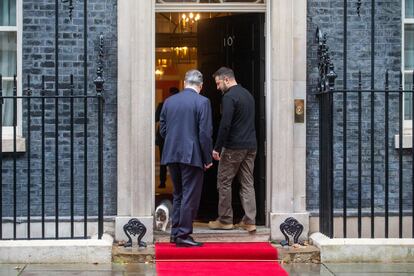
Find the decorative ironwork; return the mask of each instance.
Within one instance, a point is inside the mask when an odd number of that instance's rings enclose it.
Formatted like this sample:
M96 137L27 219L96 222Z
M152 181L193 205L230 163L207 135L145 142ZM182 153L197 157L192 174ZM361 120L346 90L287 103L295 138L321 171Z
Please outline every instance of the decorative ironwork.
M319 93L327 91L328 86L332 90L334 86L337 75L334 70L334 66L331 60L329 49L327 45L327 35L322 33L318 27L316 33L316 40L318 44L318 50L317 50L319 62L318 63L319 74L318 83L318 91Z
M31 77L29 74L27 77L27 89L25 91L27 96L32 96L32 91L30 83L31 83Z
M61 0L61 2L65 4L66 3L68 3L69 15L69 19L72 20L73 10L74 9L73 0Z
M360 15L360 11L362 3L362 1L360 0L358 0L357 5L357 13L359 17Z
M98 57L97 76L94 82L99 103L98 106L98 113L103 115L104 109L104 98L102 94L104 89L103 84L104 86L105 81L103 77L103 63L104 49L103 51L104 43L104 37L102 32L99 37L99 50ZM104 201L103 197L103 158L104 160L103 153L103 116L100 116L98 124L98 134L99 132L98 141L98 147L99 151L98 162L98 176L99 174L98 183L99 183L98 196L99 201L102 206ZM103 221L103 210L99 210L101 211L98 215ZM103 234L103 225L100 224L99 233Z
M289 239L288 235L293 236L293 239L294 243L298 243L299 238L303 230L304 226L297 221L297 220L292 217L289 217L280 225L280 229L285 238L285 241L282 241L281 245L288 245L289 243Z
M96 87L96 91L98 96L102 95L103 90L103 86L105 82L105 80L103 77L103 67L104 47L104 37L102 33L101 33L99 37L99 47L98 60L98 64L96 74L97 72L97 77L95 78L94 83Z
M123 226L123 229L128 238L128 240L124 245L124 247L131 247L132 245L132 240L130 234L135 235L133 236L138 236L137 241L138 239L138 246L141 247L145 247L147 246L145 242L141 241L144 236L145 235L147 230L144 224L134 217L133 219L130 219L128 223Z

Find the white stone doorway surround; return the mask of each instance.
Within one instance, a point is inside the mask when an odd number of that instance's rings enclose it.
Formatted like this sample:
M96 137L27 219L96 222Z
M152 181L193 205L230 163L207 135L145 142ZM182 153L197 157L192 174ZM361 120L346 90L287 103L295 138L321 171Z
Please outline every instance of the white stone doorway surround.
M122 227L130 218L137 218L145 224L148 230L143 240L149 242L153 242L153 224L155 183L154 168L154 139L155 57L155 13L159 11L175 12L180 11L207 12L227 11L236 12L266 12L266 86L266 170L266 225L271 228L271 239L283 239L279 229L280 223L289 216L296 217L305 227L303 235L308 235L309 216L306 210L306 123L294 123L294 99L306 99L306 0L267 0L266 3L255 7L239 4L187 4L157 6L154 0L139 1L135 0L118 1L118 144L117 214L115 226L115 240L126 239Z

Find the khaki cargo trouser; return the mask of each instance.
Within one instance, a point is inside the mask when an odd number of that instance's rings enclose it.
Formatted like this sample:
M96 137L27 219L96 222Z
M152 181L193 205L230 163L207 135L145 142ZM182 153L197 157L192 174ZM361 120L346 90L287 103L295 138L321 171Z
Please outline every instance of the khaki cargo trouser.
M219 215L218 220L225 224L233 224L232 193L232 184L234 177L237 177L240 183L240 191L239 191L241 203L245 214L242 220L247 224L255 224L256 212L256 205L253 174L255 157L256 157L256 150L240 149L229 149L223 148L220 157L221 157L218 168L217 187L219 195L218 214Z

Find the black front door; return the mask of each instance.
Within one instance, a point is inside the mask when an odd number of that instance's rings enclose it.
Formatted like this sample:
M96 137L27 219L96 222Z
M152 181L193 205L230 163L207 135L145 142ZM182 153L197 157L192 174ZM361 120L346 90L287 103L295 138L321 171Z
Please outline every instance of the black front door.
M257 224L265 224L265 150L264 146L265 140L265 112L264 89L265 64L264 55L264 14L244 14L201 20L198 25L198 66L204 77L204 85L202 93L210 99L212 105L213 115L214 143L217 133L221 115L221 93L217 90L212 75L220 66L228 66L234 70L237 82L250 91L255 98L256 108L256 128L258 147L254 173L257 209ZM217 206L218 202L217 185L217 162L212 169L208 170L205 175L202 197L199 210L199 220L211 220L217 218ZM239 184L236 178L233 184L233 199L234 219L237 223L243 215L239 195Z

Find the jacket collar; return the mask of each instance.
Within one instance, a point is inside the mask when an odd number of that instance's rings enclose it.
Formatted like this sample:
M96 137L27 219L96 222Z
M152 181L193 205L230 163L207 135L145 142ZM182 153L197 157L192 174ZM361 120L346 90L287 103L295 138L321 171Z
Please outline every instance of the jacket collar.
M186 89L185 87L183 91L187 91L192 92L199 94L194 88L188 87Z
M222 92L222 96L223 95L231 91L233 88L240 87L240 84L236 83L238 84L232 86L227 90L224 92Z

